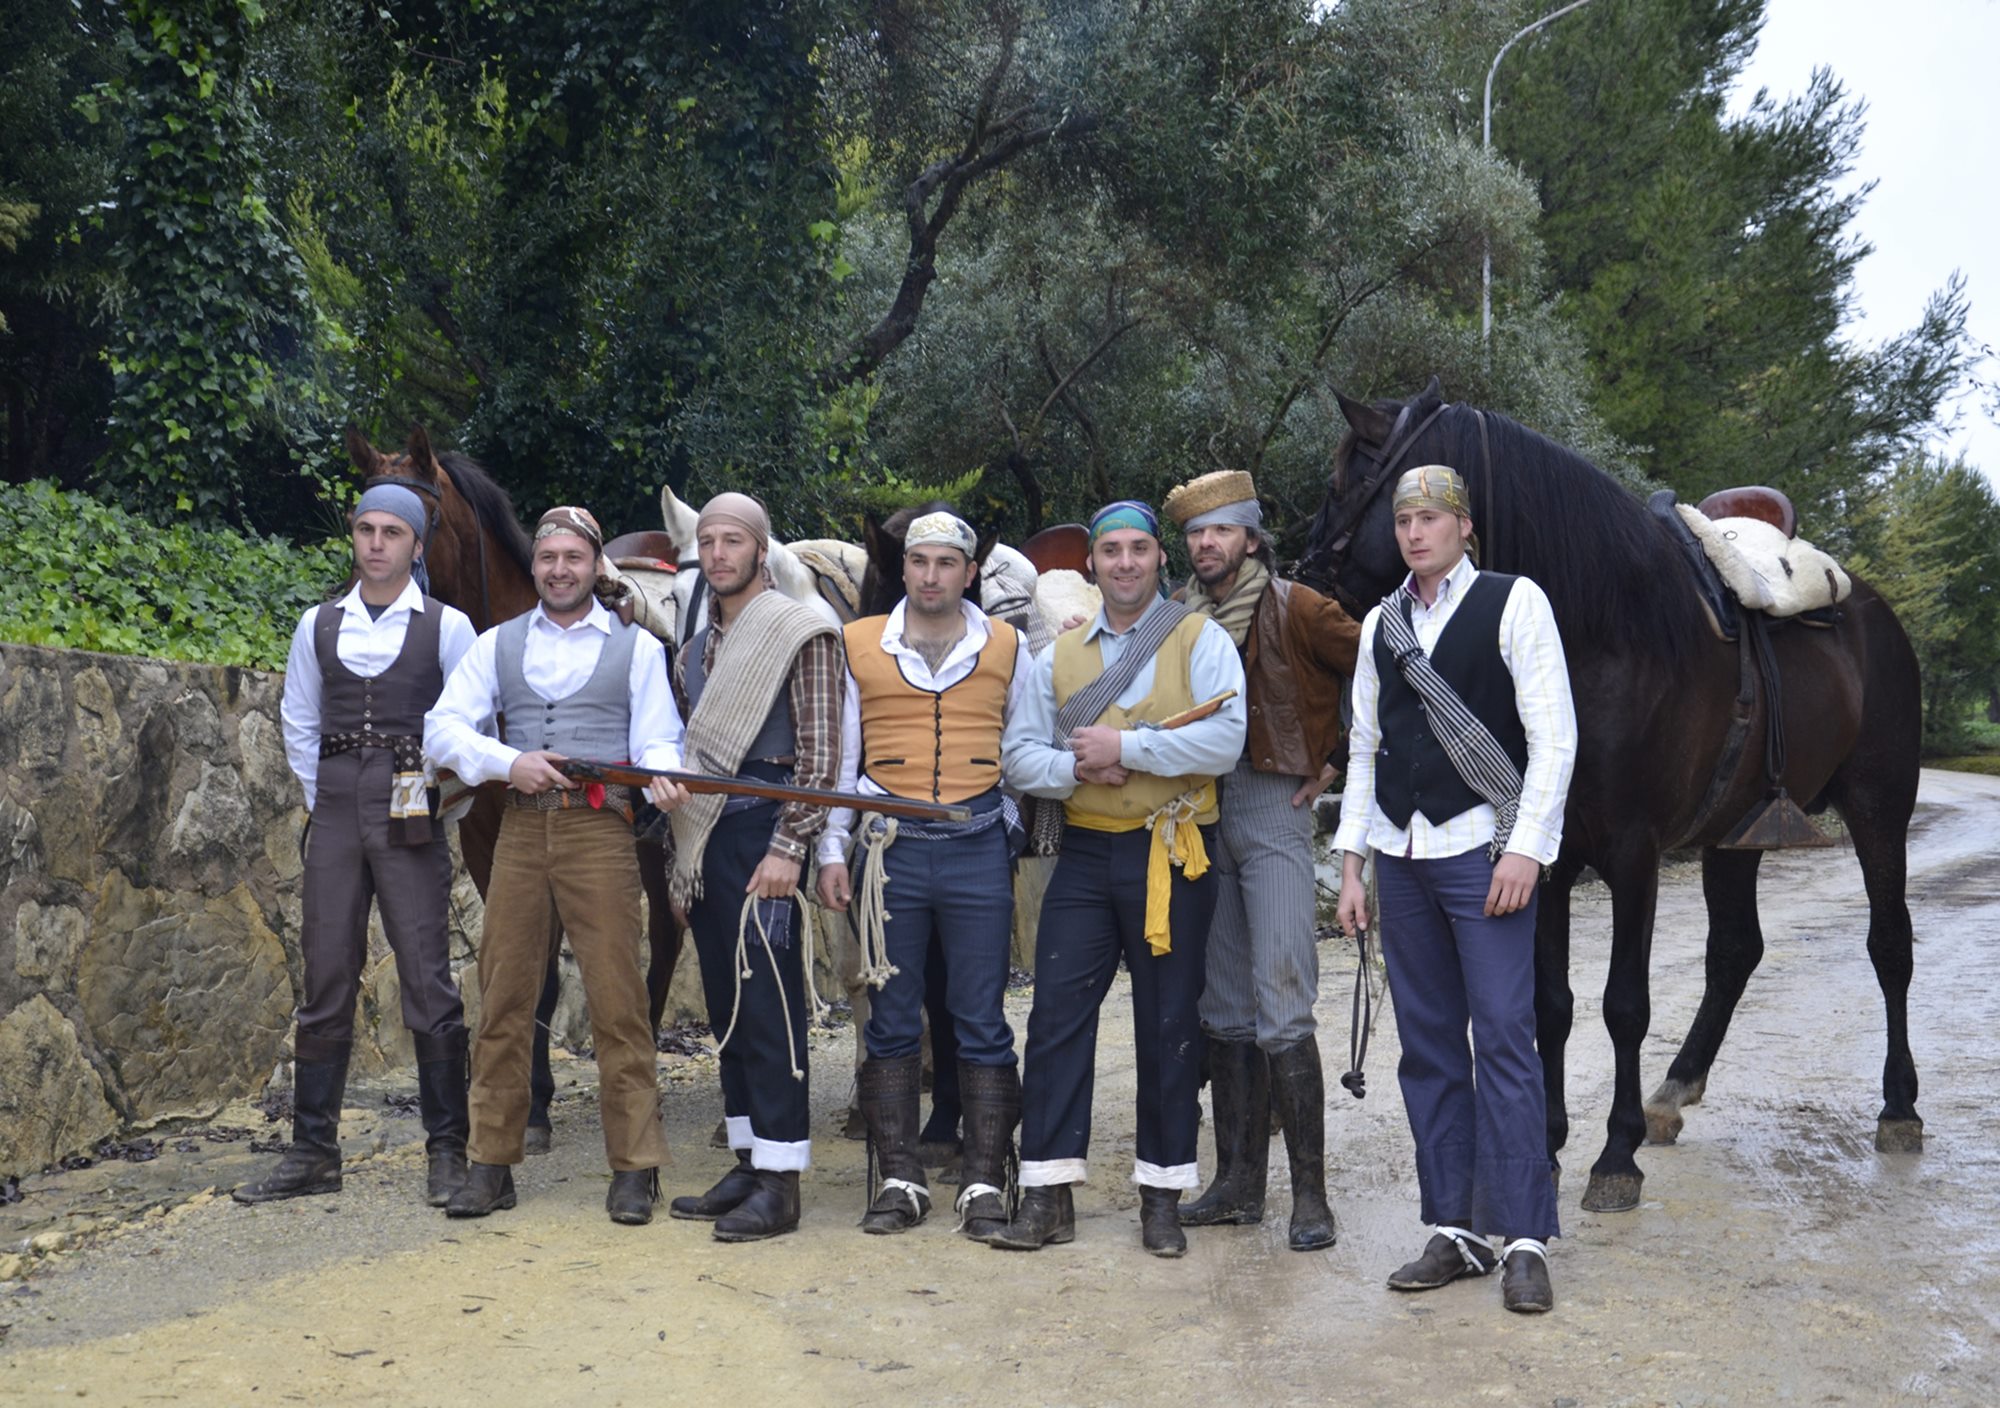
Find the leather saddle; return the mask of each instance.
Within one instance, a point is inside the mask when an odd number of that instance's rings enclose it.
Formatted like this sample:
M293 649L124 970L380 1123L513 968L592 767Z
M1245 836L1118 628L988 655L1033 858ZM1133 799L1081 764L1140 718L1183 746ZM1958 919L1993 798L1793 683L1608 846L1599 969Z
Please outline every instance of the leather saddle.
M1699 600L1713 633L1723 641L1734 642L1739 638L1745 609L1679 511L1677 498L1672 490L1660 490L1649 497L1647 509L1663 526L1689 567ZM1772 525L1788 539L1796 538L1796 510L1786 494L1765 486L1742 486L1713 492L1695 507L1707 519L1750 518ZM1836 625L1843 616L1838 607L1824 607L1783 618L1822 628Z

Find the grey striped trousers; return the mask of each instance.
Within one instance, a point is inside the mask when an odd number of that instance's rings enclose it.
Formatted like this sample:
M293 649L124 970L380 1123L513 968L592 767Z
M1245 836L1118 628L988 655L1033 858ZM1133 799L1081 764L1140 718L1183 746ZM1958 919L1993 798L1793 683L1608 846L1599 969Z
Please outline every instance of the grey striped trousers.
M1254 771L1246 757L1220 781L1219 819L1205 837L1211 864L1220 881L1208 945L1205 990L1198 1010L1204 1030L1220 1040L1255 1041L1267 1051L1282 1049L1314 1033L1318 970L1314 931L1315 895L1311 806L1292 807L1289 800L1306 779Z

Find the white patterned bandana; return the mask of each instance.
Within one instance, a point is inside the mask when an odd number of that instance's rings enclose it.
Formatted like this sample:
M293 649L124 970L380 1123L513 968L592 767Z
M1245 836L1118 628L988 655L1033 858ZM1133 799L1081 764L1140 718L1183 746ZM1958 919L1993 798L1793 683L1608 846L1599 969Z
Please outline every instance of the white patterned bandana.
M952 513L938 511L920 516L911 522L904 538L904 551L920 546L937 545L958 549L969 561L976 556L977 537L969 525Z

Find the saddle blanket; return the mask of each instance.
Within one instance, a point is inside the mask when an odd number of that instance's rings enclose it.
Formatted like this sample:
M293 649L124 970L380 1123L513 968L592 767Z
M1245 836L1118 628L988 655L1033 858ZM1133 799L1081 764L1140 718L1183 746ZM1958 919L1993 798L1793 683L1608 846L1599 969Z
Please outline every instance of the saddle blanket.
M1744 607L1782 618L1835 605L1849 597L1852 587L1850 578L1832 558L1802 538L1787 538L1780 528L1758 519L1735 517L1711 520L1690 505L1676 504L1676 510L1722 578Z

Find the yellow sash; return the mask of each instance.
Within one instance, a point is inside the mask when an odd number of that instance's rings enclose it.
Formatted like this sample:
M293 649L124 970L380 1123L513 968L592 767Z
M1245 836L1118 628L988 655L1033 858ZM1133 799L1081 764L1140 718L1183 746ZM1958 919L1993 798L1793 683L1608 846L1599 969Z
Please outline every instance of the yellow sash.
M1188 880L1199 880L1210 866L1197 816L1215 814L1218 798L1212 777L1193 790L1183 793L1141 818L1113 818L1071 809L1067 818L1073 826L1106 833L1125 833L1143 826L1152 831L1148 860L1144 935L1154 956L1171 950L1170 911L1172 866L1179 866Z

